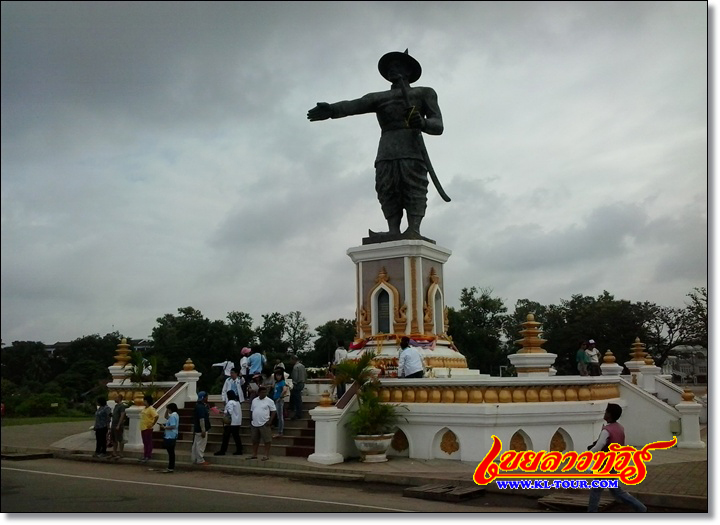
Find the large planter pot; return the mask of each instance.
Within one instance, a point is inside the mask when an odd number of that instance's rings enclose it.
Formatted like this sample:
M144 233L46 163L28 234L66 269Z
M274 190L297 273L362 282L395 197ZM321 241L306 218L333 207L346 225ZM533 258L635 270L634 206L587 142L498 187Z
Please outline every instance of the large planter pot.
M356 446L361 454L363 462L383 462L387 461L386 453L390 446L394 435L394 434L373 435L357 435L354 439Z

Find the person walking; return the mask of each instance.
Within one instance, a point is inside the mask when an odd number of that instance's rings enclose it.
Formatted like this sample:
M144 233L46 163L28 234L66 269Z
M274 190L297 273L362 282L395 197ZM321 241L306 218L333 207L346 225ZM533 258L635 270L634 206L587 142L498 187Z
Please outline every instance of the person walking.
M144 401L145 407L140 414L140 426L144 452L143 453L143 457L138 461L147 462L152 458L153 445L152 438L153 429L158 420L158 413L152 405L153 403L153 399L151 395L144 395Z
M398 365L398 378L422 378L424 374L424 368L422 356L416 348L410 346L409 341L410 341L409 337L402 337L400 345L401 349Z
M265 366L267 361L260 349L253 349L251 354L248 359L248 374L252 377L257 374L262 374L264 366Z
M252 456L246 459L257 459L260 440L263 441L265 448L265 454L262 458L263 462L269 459L272 439L271 430L272 422L276 414L276 409L275 404L271 399L267 397L267 387L260 386L258 397L252 400L251 409L251 422Z
M222 368L223 379L227 379L230 375L231 370L235 367L235 363L231 360L227 360L217 363L212 363L212 368L217 366Z
M224 382L221 394L224 402L227 403L228 399L227 393L230 391L234 392L236 401L243 402L245 399L243 392L243 387L244 379L240 377L236 368L232 368L230 375Z
M336 349L334 354L333 367L336 367L340 364L347 359L348 353L342 340L338 340ZM337 384L336 396L338 400L343 396L346 390L346 386L344 382Z
M588 363L590 362L590 358L586 352L587 348L587 343L584 341L580 343L580 346L576 353L576 357L577 367L578 371L581 376L588 376Z
M112 410L107 405L107 400L103 397L99 397L97 400L97 407L95 415L94 429L96 441L96 447L93 457L105 458L107 455L107 439L108 429L110 425L110 421L112 416Z
M196 404L193 416L193 425L194 437L191 452L191 460L194 464L203 465L209 465L204 456L207 443L207 434L211 428L208 405L207 404L207 394L204 390L198 393L198 400Z
M274 384L272 394L272 398L275 404L278 429L277 433L271 437L275 438L282 437L284 432L284 400L289 389L285 380L285 371L281 368L276 368L274 372Z
M224 420L223 433L223 437L221 447L219 451L215 452L214 456L225 456L229 443L230 436L232 435L236 449L233 455L242 455L242 444L240 435L240 431L242 420L241 406L235 391L229 390L227 393L227 402L224 411L224 418L229 418L229 423Z
M625 434L624 427L618 421L622 414L622 407L613 403L609 403L604 414L604 419L607 423L602 429L598 438L594 444L587 448L593 453L600 451L610 452L609 445L614 443L625 446ZM608 489L617 501L628 504L637 512L647 512L647 507L641 502L618 486L618 488L610 488ZM600 488L592 488L590 492L588 508L588 512L598 512L601 496L604 489Z
M292 361L293 367L290 375L293 385L290 395L290 402L291 408L294 413L290 420L299 420L302 416L302 394L307 377L307 373L304 365L300 362L299 358L296 354L292 356Z
M168 467L164 470L159 472L166 473L170 473L174 472L175 464L175 449L179 431L179 419L178 408L175 403L169 403L166 410L166 423L160 426L164 433L163 440L164 447L168 454Z
M117 393L115 400L116 404L112 410L112 415L111 430L113 437L113 450L110 456L115 459L119 459L123 457L124 447L125 442L124 437L124 425L126 418L126 407L123 394Z
M244 397L247 397L247 387L249 384L251 378L248 373L249 369L249 359L248 357L251 353L251 349L248 347L243 347L241 351L240 367L239 374L243 380L243 384L242 386Z

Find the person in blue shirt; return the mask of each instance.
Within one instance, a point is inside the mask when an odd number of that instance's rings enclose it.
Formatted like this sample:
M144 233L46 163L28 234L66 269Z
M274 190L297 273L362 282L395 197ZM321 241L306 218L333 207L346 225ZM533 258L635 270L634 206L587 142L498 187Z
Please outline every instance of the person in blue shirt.
M164 425L160 425L162 430L164 431L164 448L167 450L169 461L167 469L161 472L166 473L170 473L174 472L175 462L175 450L176 442L178 437L179 421L178 406L174 403L169 403L167 407L166 417L167 421Z
M248 373L251 378L256 374L261 374L266 363L266 358L259 349L253 349L252 353L248 359Z
M272 398L275 403L278 426L278 433L272 436L274 438L282 437L284 430L284 399L289 390L285 380L285 373L283 369L279 367L275 369L273 377L274 382L272 394Z

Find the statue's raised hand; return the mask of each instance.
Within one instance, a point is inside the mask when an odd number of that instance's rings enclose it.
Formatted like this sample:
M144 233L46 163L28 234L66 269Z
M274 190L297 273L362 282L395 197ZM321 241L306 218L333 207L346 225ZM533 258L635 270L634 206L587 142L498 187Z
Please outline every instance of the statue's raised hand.
M331 118L333 114L332 108L331 108L329 103L323 102L318 102L316 106L308 111L307 118L311 121L316 121L325 120Z

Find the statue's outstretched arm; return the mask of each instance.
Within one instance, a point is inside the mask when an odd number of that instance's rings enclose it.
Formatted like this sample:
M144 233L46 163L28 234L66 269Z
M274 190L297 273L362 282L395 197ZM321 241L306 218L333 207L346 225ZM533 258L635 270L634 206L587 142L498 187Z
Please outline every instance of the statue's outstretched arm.
M308 120L313 121L325 120L331 118L335 119L342 118L347 116L374 112L377 95L372 93L355 100L343 101L331 104L324 102L318 102L316 106L308 111L307 116Z
M333 116L333 112L332 108L330 104L325 102L318 102L316 106L308 111L307 116L308 120L313 121L317 121L329 119Z

